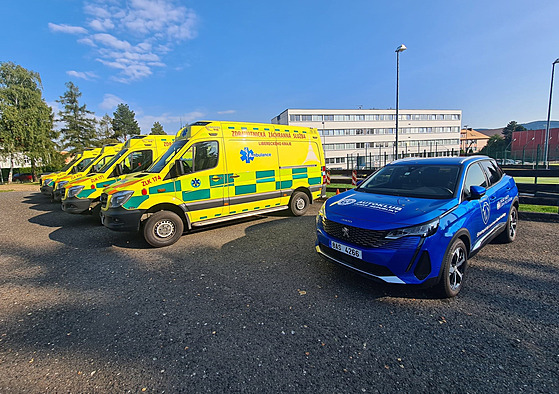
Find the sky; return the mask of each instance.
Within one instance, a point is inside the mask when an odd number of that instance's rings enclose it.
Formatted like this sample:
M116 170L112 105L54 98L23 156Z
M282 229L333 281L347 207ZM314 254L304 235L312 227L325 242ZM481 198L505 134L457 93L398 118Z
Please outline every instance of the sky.
M135 113L143 134L148 134L155 120L160 122L167 133L174 133L183 125L198 120L221 120L267 122L288 108L356 109L360 108L395 108L396 74L396 48L403 43L408 49L400 54L400 109L459 109L463 111L462 125L475 128L499 128L514 120L520 123L546 119L553 61L559 57L559 1L492 0L444 1L304 0L263 1L253 0L67 0L29 1L0 0L2 19L0 42L0 61L10 61L41 74L43 96L56 113L61 107L56 101L66 91L65 82L72 81L82 92L80 101L99 118L106 114L112 115L119 103L126 103ZM559 103L555 103L551 118L559 119Z

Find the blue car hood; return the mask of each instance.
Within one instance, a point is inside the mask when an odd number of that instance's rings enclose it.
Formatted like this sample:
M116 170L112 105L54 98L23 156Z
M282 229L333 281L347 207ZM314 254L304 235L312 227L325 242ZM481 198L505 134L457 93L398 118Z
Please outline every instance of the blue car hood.
M340 223L346 223L352 226L370 229L383 230L416 225L427 222L441 215L456 206L458 202L456 198L450 199L428 199L375 194L351 190L330 198L326 201L325 212L327 218Z

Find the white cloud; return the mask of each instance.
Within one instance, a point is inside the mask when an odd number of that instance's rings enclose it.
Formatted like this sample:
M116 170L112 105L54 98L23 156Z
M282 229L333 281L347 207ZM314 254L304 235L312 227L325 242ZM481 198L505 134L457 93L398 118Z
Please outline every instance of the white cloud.
M98 77L99 76L92 72L82 72L71 70L66 72L67 75L77 78L88 80L90 80L98 78Z
M217 113L221 115L226 114L232 114L236 113L236 110L226 110L222 111L218 111Z
M113 22L109 19L95 19L89 22L89 26L93 29L97 31L105 31L113 29L115 27Z
M185 40L190 40L196 37L197 17L196 13L182 5L180 0L87 0L84 6L84 11L86 18L83 24L95 32L90 34L86 27L78 26L61 25L49 23L50 31L86 35L77 41L91 47L96 56L92 56L98 61L118 72L112 79L127 83L148 77L153 74L153 67L165 67L163 56L168 55L176 45Z
M119 97L115 95L111 94L105 94L104 97L103 101L99 104L98 108L105 110L112 110L116 108L120 103L125 103L125 101Z
M72 26L64 24L60 24L48 23L48 26L51 31L55 32L59 32L71 34L86 34L88 33L87 29L84 28L79 26Z

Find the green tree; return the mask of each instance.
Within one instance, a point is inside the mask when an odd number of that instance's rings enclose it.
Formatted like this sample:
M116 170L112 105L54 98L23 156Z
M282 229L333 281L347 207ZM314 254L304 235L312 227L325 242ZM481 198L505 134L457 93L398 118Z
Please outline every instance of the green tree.
M37 176L36 171L38 163L45 166L55 162L59 159L54 140L58 137L58 133L53 130L53 118L52 110L42 97L42 86L39 74L28 70L11 62L1 62L0 67L0 149L2 156L10 158L10 169L7 182L12 182L15 155L26 155L31 161L32 173L35 180Z
M164 130L162 125L159 122L155 121L151 129L150 135L167 135L167 134Z
M503 128L502 135L503 133L506 143L509 144L512 140L512 136L514 131L525 131L526 129L525 127L519 124L515 121L510 121L507 125L507 126Z
M116 110L113 114L112 126L114 131L113 138L123 141L127 140L131 136L135 135L139 135L141 131L137 121L135 119L135 115L134 111L130 110L129 106L122 103L118 105Z
M119 141L115 138L113 138L114 132L112 125L112 118L106 113L98 123L97 132L97 137L100 145L104 145L112 143L116 143Z
M82 95L78 87L70 81L65 84L67 91L56 101L63 105L63 110L58 112L59 120L65 125L61 128L63 148L72 148L68 151L73 154L83 151L87 147L97 146L98 142L96 139L96 130L95 128L96 122L92 111L87 110L86 105L79 105L79 99Z
M498 157L502 157L502 153L503 153L507 145L507 143L504 137L498 134L495 134L490 137L486 145L479 153L496 158Z

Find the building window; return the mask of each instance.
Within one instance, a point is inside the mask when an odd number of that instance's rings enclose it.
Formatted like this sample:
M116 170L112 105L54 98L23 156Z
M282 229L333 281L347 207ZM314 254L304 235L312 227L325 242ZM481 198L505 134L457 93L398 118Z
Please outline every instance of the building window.
M334 115L324 115L324 121L334 121Z

